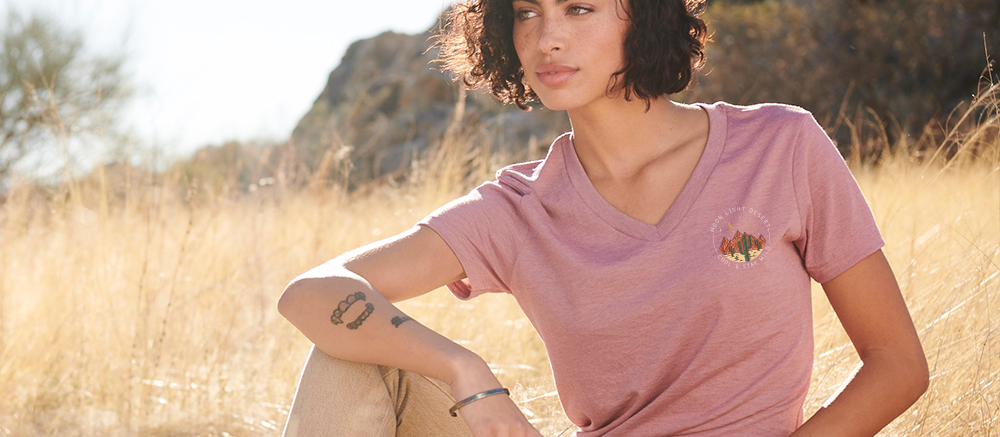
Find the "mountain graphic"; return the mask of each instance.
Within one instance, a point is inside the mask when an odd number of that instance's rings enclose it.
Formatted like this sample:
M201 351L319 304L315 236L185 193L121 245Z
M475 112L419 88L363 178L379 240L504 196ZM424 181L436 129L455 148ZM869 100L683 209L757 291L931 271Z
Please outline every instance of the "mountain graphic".
M741 262L746 262L756 257L765 246L766 242L765 237L761 234L756 237L754 237L748 233L743 233L738 230L731 240L723 237L719 248L719 252L728 258Z

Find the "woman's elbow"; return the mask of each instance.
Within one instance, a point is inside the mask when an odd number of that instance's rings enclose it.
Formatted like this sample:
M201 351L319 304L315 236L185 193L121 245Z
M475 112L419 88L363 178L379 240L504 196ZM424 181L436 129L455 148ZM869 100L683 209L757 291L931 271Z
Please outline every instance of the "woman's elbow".
M303 307L305 298L308 293L310 279L298 277L294 279L286 286L277 302L277 310L285 318L294 323L294 319L297 314L300 314Z
M906 373L909 377L910 386L913 391L915 399L920 397L929 388L929 367L927 362L926 355L918 339L915 344L911 347L909 353L905 354L910 358L906 362Z
M903 348L888 348L861 354L863 363L862 369L871 366L873 372L880 374L891 387L897 399L901 401L906 400L910 406L925 393L929 385L929 370L925 354L920 346Z
M926 392L929 387L929 380L930 376L928 364L925 356L922 352L914 365L913 385L917 399Z
M908 358L901 358L894 367L893 371L899 379L900 395L906 398L910 399L914 402L927 391L929 384L929 368L924 354L921 350L919 353L908 354Z

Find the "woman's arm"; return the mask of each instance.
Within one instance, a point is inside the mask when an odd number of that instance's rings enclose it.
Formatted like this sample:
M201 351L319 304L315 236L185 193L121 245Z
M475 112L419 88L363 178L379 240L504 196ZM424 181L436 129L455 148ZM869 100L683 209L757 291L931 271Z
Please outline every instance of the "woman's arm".
M814 436L873 436L915 402L928 386L928 367L920 342L892 271L881 249L823 285L830 302L862 360L862 366L833 401L819 410L791 436L797 437Z
M441 237L428 228L416 227L407 232L343 255L308 271L294 279L286 288L278 303L278 310L323 352L340 359L384 365L404 369L437 379L449 384L456 399L463 399L476 393L499 387L499 383L486 364L479 356L410 319L391 303L420 295L465 276L461 264ZM507 396L492 396L470 404L459 413L476 436L510 435L515 436L538 435Z

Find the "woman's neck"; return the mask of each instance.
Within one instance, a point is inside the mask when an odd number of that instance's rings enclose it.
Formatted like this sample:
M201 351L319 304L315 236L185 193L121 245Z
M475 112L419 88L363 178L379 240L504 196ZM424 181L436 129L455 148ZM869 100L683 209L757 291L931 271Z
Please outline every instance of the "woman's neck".
M605 101L600 106L592 105L569 113L574 133L574 143L578 157L591 179L602 178L629 178L642 171L647 165L677 148L707 135L707 117L700 108L679 104L665 98L661 98L651 101L648 112L644 100L634 98L630 101L619 98Z

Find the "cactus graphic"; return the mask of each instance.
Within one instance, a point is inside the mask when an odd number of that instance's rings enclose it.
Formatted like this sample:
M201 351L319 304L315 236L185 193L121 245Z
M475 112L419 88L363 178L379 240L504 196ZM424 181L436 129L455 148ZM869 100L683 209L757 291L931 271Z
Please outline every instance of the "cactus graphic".
M744 234L742 238L741 245L741 252L744 258L744 262L750 262L750 254L752 238L749 234Z

